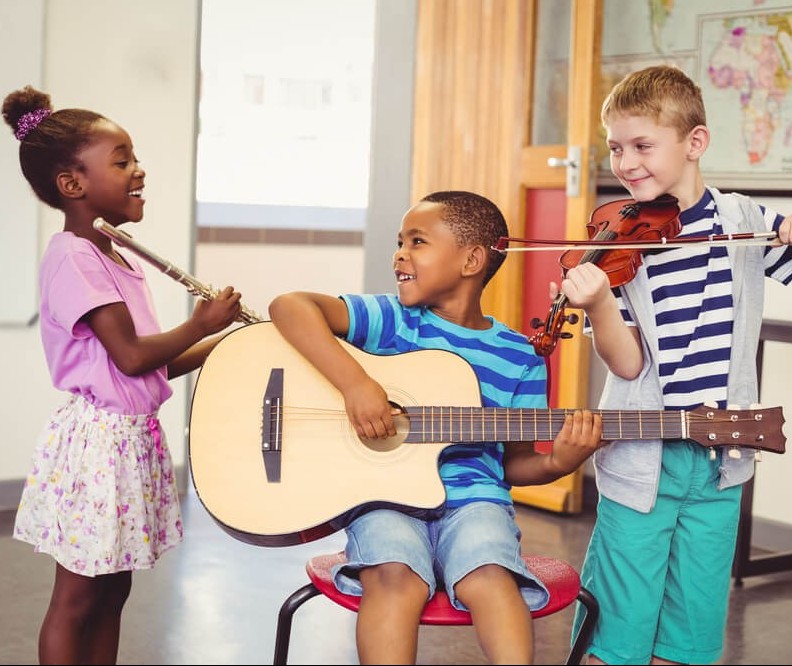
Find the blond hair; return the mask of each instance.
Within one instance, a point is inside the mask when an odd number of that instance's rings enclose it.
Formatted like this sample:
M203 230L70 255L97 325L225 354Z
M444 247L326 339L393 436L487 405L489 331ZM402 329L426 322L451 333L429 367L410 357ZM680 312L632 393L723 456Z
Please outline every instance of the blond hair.
M706 115L700 87L679 68L667 65L660 65L646 68L629 74L615 85L604 101L601 112L601 119L604 126L615 116L643 116L653 119L659 124L676 129L680 138L686 136L695 126L706 125Z

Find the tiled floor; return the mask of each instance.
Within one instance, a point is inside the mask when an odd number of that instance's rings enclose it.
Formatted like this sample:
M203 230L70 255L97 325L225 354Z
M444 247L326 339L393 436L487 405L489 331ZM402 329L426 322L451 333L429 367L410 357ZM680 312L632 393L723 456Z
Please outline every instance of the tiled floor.
M233 539L213 521L193 493L182 499L187 536L181 546L164 556L153 570L135 574L131 598L124 613L119 663L132 664L256 664L272 662L277 611L287 595L307 582L303 566L310 556L343 548L342 532L305 545L277 548L252 546ZM35 664L38 627L48 602L54 567L51 559L10 538L12 513L0 514L0 664ZM792 644L789 624L792 613L792 571L745 579L743 587L733 589L724 664L791 664ZM294 616L289 664L357 664L354 642L355 615L320 597L307 602ZM519 505L518 512L525 551L565 559L579 570L593 519L591 512L568 517ZM424 627L421 631L418 660L422 664L479 664L484 662L471 627ZM572 609L536 621L536 664L560 664L566 659Z

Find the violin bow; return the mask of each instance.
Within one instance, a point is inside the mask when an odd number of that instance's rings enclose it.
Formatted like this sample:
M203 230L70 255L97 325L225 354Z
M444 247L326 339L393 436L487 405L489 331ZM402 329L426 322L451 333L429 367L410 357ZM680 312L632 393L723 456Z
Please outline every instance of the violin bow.
M657 239L637 239L627 242L599 240L572 240L566 241L518 238L502 236L491 249L501 253L535 251L560 251L574 249L580 247L590 250L643 249L667 249L694 244L704 244L710 246L726 246L730 245L745 246L762 246L771 245L777 240L778 236L776 232L761 232L757 233L713 234L706 236L695 236L669 239L665 238ZM522 247L508 247L508 243L521 243L529 245Z

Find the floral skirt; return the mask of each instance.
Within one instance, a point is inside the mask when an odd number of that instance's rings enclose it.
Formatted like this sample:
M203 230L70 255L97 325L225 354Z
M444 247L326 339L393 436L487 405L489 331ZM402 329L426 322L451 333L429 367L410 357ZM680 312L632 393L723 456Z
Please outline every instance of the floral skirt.
M13 536L34 546L36 552L48 553L67 570L86 576L94 576L122 571L151 568L159 556L183 540L183 527L171 456L155 415L119 415L97 408L79 396L71 396L67 403L56 411L36 445L31 471L26 480L16 517Z

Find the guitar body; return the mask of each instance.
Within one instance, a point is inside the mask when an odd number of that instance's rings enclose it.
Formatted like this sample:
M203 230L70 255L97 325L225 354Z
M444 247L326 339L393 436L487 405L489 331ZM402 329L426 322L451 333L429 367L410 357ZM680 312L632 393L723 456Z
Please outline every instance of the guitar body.
M221 340L208 357L199 374L193 396L189 428L189 458L193 482L201 502L219 525L237 539L257 545L284 546L311 541L344 528L358 513L378 507L389 507L428 517L445 502L445 491L438 472L438 456L448 443L403 443L402 433L391 440L363 442L348 423L341 394L282 337L272 322L259 322L236 329ZM481 406L479 384L471 366L462 358L450 352L423 350L392 356L374 356L341 341L398 406L427 405ZM262 455L262 400L274 369L283 369L280 480L269 480Z

